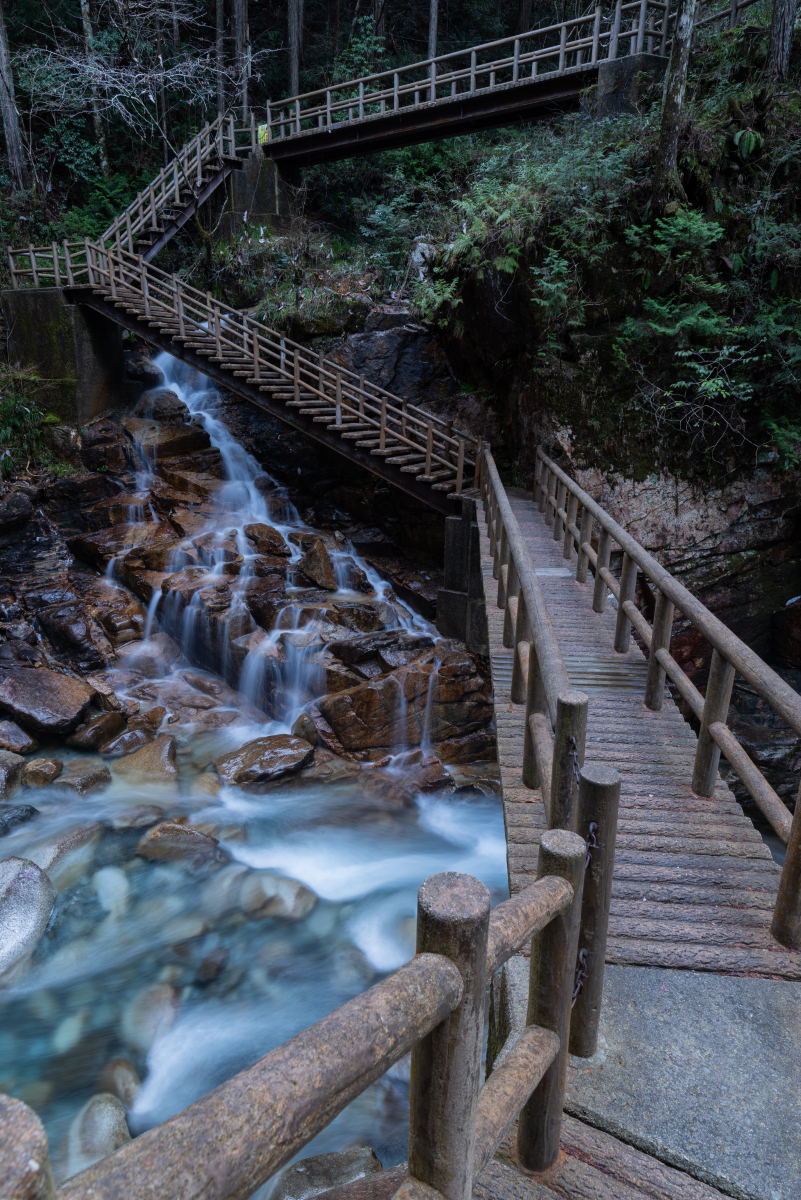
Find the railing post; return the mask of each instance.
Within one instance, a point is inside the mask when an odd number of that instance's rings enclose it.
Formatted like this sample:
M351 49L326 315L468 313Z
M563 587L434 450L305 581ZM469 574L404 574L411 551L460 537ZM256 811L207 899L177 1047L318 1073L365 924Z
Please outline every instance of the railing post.
M293 369L293 396L295 403L298 403L300 398L300 365L299 352L296 348L294 352Z
M67 277L68 286L74 286L74 279L71 260L70 250L68 240L64 239L63 243L65 263L65 269Z
M550 469L548 473L545 513L545 519L546 525L553 526L555 521L555 512L557 492L557 477ZM550 501L554 501L553 505Z
M588 508L583 506L580 527L578 557L576 567L576 581L584 584L588 578L589 556L583 548L591 543L593 522L593 517Z
M460 495L462 491L464 467L464 454L465 448L464 443L464 439L459 438L458 443L457 465L456 488L456 494Z
M386 447L386 428L387 406L386 398L382 398L380 416L379 443L379 449L383 451Z
M512 608L510 601L518 598L520 591L520 586L518 574L514 560L510 553L507 573L504 603L505 615L502 642L505 648L515 648L515 640L514 642L516 623L512 617ZM499 582L499 593L502 588Z
M612 60L617 59L622 10L622 0L616 0L616 4L609 45L607 59ZM668 3L666 12L669 12L670 5Z
M457 965L464 983L463 999L456 1010L416 1045L411 1054L409 1141L409 1176L435 1189L448 1200L471 1200L476 1113L480 1083L490 899L489 890L475 878L450 871L428 878L418 892L417 952L444 955Z
M619 653L624 653L628 652L630 641L631 622L624 610L625 601L634 601L637 575L637 563L624 552L620 585L619 605L616 622L614 645L615 650Z
M657 590L655 611L652 629L652 639L649 651L648 668L645 692L645 706L654 711L661 710L664 698L666 672L656 658L658 649L669 650L670 646L674 608L673 603L665 597L661 590Z
M670 12L670 4L666 2L661 28L661 35L660 50L659 52L663 57L666 53L667 41Z
M517 84L519 77L519 67L520 45L520 39L516 38L514 42L513 63L513 75L512 82Z
M641 53L643 50L646 31L647 18L648 0L641 0L639 13L636 42L636 53Z
M786 850L785 860L782 871L771 929L772 936L783 945L791 949L801 949L801 785L799 785L794 814Z
M359 118L364 119L364 84L361 79L359 82Z
M538 508L540 513L546 513L547 509L547 502L550 472L550 468L543 464L541 473L539 493L537 499Z
M476 51L471 51L470 76L470 91L472 94L475 90L476 78Z
M254 376L255 380L259 382L261 377L260 348L258 330L251 323L252 350L253 352Z
M29 244L29 259L31 266L31 271L33 282L35 288L39 288L38 266L33 244Z
M584 693L574 689L557 696L557 710L554 732L550 804L548 819L550 828L575 830L577 818L578 786L581 767L584 759L588 705L588 696Z
M692 782L692 791L697 795L705 797L713 795L715 786L720 755L720 749L709 734L709 726L716 722L726 723L735 673L735 669L717 650L713 650L705 696L697 747Z
M565 68L566 40L567 36L567 25L563 24L561 27L559 55L558 66L558 71L563 72Z
M93 265L91 261L90 250L90 244L88 238L84 238L84 250L88 282L90 286L94 286L95 282L94 277Z
M393 110L399 110L399 76L397 72L393 76Z
M54 267L54 287L61 287L61 282L59 262L59 254L57 241L53 240L51 244Z
M593 611L600 614L605 611L608 588L607 582L601 577L601 568L608 570L611 558L612 539L611 534L602 528L599 541L599 545L596 562L596 567L593 596Z
M601 13L601 5L596 5L593 29L593 40L591 62L593 65L597 63L598 58L600 35Z
M427 427L426 444L425 475L430 478L432 471L433 434L433 427L430 423Z
M336 382L335 415L335 425L340 426L342 422L342 377L341 373L337 373Z
M570 529L570 525L575 525L577 515L578 499L572 492L568 494L566 506L566 513L567 519L565 523L563 549L563 558L569 561L573 559L574 547L573 534Z
M589 1058L596 1052L602 997L606 947L614 862L621 778L613 768L602 765L583 767L579 786L577 831L587 847L580 921L579 951L570 1028L569 1052L579 1057Z
M586 847L579 835L563 830L550 830L542 834L539 851L537 877L556 876L570 882L574 894L572 903L532 939L527 1025L536 1025L556 1033L560 1040L559 1052L520 1114L517 1141L517 1155L522 1167L538 1173L553 1165L558 1156L566 1077L571 1005L577 950Z
M563 539L565 527L562 517L559 514L559 509L565 508L567 490L566 486L561 480L557 480L555 496L556 503L554 509L553 540L558 542Z
M144 316L150 317L150 309L149 296L147 284L146 266L143 260L140 263L140 289L142 294L144 305Z
M177 275L173 275L173 282L176 301L176 307L179 324L179 334L181 337L185 336L185 324L183 298L178 283Z

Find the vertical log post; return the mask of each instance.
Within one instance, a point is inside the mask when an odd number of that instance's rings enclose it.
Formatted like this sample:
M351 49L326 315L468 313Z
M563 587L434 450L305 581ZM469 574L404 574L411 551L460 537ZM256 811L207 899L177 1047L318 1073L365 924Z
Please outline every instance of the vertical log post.
M801 949L801 785L799 785L792 825L786 849L785 861L783 866L771 929L772 936L783 945L791 949Z
M567 32L567 24L561 25L560 43L558 65L558 70L560 73L564 71L565 67L565 59Z
M260 350L258 329L252 325L252 344L253 354L254 376L257 383L260 381L261 375Z
M549 493L550 469L543 463L539 494L537 498L538 508L541 513L545 513L547 522L547 500Z
M387 406L386 398L384 397L381 402L379 440L379 449L383 451L386 447L386 428Z
M577 832L587 846L580 925L578 966L570 1028L569 1052L579 1057L589 1058L596 1052L602 997L608 924L611 895L620 791L620 777L614 769L602 764L582 768L579 788Z
M517 1156L522 1166L529 1171L540 1172L553 1165L558 1155L566 1077L570 1015L577 950L586 846L577 834L564 830L549 830L542 835L539 852L537 879L555 875L570 882L574 893L572 903L532 939L527 1024L551 1030L560 1037L560 1050L521 1112L518 1125Z
M590 545L592 536L593 517L588 508L583 507L580 525L578 558L576 568L576 581L584 584L588 578L589 557L585 547Z
M503 644L505 648L515 648L515 638L517 609L519 602L520 584L517 570L514 560L510 555L506 593L503 638ZM517 604L511 604L512 600L517 600Z
M526 702L527 694L526 680L531 648L531 641L532 635L524 593L521 590L518 594L517 615L515 626L513 647L514 649L511 688L511 699L513 703L521 704Z
M608 589L608 585L601 575L601 568L608 570L611 558L612 538L610 533L602 529L600 537L596 565L593 598L593 611L600 614L605 611Z
M541 485L543 473L545 468L541 459L538 455L535 462L532 490L532 504L539 506Z
M300 364L299 351L295 349L293 359L293 397L296 404L300 401Z
M460 437L458 440L457 465L456 486L456 494L460 495L462 491L464 468L464 439Z
M364 374L360 374L359 379L359 416L363 417L365 413L365 397L366 377Z
M335 416L335 424L340 427L342 423L342 374L338 371L336 378Z
M612 60L617 59L622 11L622 0L616 0L615 10L611 32L607 59ZM668 3L667 8L668 13L670 5Z
M577 816L579 775L584 760L588 704L588 696L584 693L573 689L557 696L557 711L554 733L549 828L575 831Z
M563 558L569 561L572 560L574 552L574 536L569 527L576 523L578 500L576 496L571 493L567 496L566 515L567 519L565 523L563 549Z
M559 479L556 486L553 531L553 540L557 542L563 540L565 529L565 524L563 519L559 514L560 509L565 509L567 490L566 485Z
M411 1058L409 1145L409 1176L435 1189L448 1200L471 1200L476 1116L481 1069L490 897L488 889L475 878L450 871L428 878L418 892L417 953L434 953L448 957L457 965L465 985L461 1005L414 1048Z
M542 796L546 814L550 807L550 788L547 780L541 780L531 728L532 718L547 722L547 697L537 654L535 639L532 633L529 652L528 667L528 683L526 693L526 711L524 727L523 762L521 776L524 786L531 789L542 786Z
M547 489L545 511L545 521L547 526L553 526L555 522L555 513L557 490L557 479L554 473L549 469L547 483Z
M660 711L663 705L665 686L665 671L658 661L656 656L659 649L669 650L671 637L674 608L673 604L661 591L657 591L651 643L649 651L648 668L645 692L645 706L654 711Z
M716 722L726 722L735 672L734 668L718 651L714 649L711 662L697 746L692 782L692 791L697 795L705 797L713 795L715 786L720 755L720 750L709 734L709 726Z
M619 653L629 652L631 625L630 619L624 610L625 601L634 601L637 572L637 563L624 552L620 584L619 604L616 622L614 649Z

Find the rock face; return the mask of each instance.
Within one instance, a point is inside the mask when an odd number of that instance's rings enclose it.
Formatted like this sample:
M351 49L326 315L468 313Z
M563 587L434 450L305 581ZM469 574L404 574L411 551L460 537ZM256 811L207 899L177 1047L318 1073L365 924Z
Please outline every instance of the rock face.
M57 898L56 887L37 864L25 859L13 857L0 862L0 979L32 953L47 925Z
M127 1126L125 1107L118 1097L109 1093L98 1093L90 1098L72 1121L53 1161L55 1182L62 1182L113 1153L132 1140Z
M0 750L0 799L4 799L12 794L20 780L22 772L26 764L23 756L4 750Z
M306 1200L310 1197L382 1171L382 1164L371 1147L355 1147L348 1150L310 1157L293 1164L282 1174L271 1194L271 1200Z
M262 783L299 770L312 760L314 749L306 739L289 735L270 735L250 742L239 749L221 756L214 761L215 769L223 781L239 785Z
M24 755L33 752L37 747L37 743L14 722L6 720L0 720L0 750L11 752Z
M313 586L329 591L337 591L337 585L334 570L324 544L321 538L314 538L295 569Z
M773 646L774 652L783 662L792 667L801 668L801 599L796 601L773 613L772 622Z
M93 689L86 683L72 676L59 674L47 669L30 669L17 667L0 672L0 711L4 711L25 728L42 735L67 735L77 726L88 708L94 694Z
M205 430L193 424L178 424L160 425L153 421L134 418L124 418L121 423L137 449L148 462L190 454L195 451L210 448L210 439Z

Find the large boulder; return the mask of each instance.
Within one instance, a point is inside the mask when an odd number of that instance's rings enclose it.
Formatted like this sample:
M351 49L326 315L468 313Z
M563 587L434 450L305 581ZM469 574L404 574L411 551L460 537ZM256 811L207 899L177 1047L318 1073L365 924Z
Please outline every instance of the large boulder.
M290 556L291 552L290 548L279 531L263 523L252 523L244 526L243 531L245 535L253 544L258 554L262 556Z
M144 392L139 397L132 411L134 417L149 419L166 424L175 424L182 425L190 420L190 412L186 405L173 390L162 387L157 387Z
M142 383L148 388L160 388L164 383L165 379L164 374L160 367L144 353L135 351L129 351L124 353L125 373L127 378Z
M54 1180L60 1183L112 1154L132 1139L127 1126L125 1105L117 1096L102 1091L94 1095L85 1103L71 1123L54 1157L53 1164Z
M13 667L0 672L0 712L4 712L25 728L37 734L65 736L75 729L88 709L94 695L94 689L81 679L42 668L36 669Z
M263 783L287 774L297 772L310 761L314 753L314 748L305 738L288 735L270 735L249 742L237 750L221 756L214 761L215 769L224 782L240 785Z
M15 491L9 493L0 499L0 534L6 533L26 523L32 515L33 507L30 498L22 492Z
M39 620L54 649L67 653L74 668L85 671L102 668L113 658L112 648L106 637L97 627L85 605L78 601L43 609L39 614Z
M0 799L4 799L12 793L20 781L26 761L22 756L6 750L0 750Z
M13 857L0 861L0 979L33 952L47 925L57 898L56 887L36 863L25 859Z
M334 591L338 588L333 567L322 538L317 537L312 540L305 553L295 568L301 576L313 586L328 591Z
M81 826L63 832L36 846L29 851L29 859L46 872L57 891L64 891L74 886L88 870L92 862L103 831L102 826L98 822L87 826Z
M15 754L30 754L38 747L36 741L32 738L15 723L8 720L0 720L0 750L9 751Z
M114 775L142 784L177 783L177 768L175 762L175 739L168 734L161 734L148 744L133 753L128 754L114 761Z
M135 418L124 418L121 424L146 462L154 464L157 460L186 455L210 447L210 438L204 429L193 424L161 425L154 421Z
M353 672L364 678L371 679L430 655L435 643L434 638L427 634L411 634L399 629L390 629L343 640L335 640L330 643L328 649L335 657Z

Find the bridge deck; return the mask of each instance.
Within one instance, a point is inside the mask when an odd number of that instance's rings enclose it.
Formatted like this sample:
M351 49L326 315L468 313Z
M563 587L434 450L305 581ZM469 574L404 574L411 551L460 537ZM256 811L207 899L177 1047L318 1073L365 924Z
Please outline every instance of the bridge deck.
M726 784L719 779L712 799L696 797L690 786L697 737L668 697L660 712L649 711L643 701L647 660L635 645L623 656L613 651L615 611L611 601L603 615L592 612L592 583L579 584L544 519L522 490L506 489L538 574L572 683L590 696L585 760L611 764L622 774L622 785L607 956L608 962L801 979L801 955L782 948L769 934L780 869ZM482 567L484 574L499 761L502 782L510 890L515 893L535 876L540 833L547 825L540 791L523 788L521 776L525 706L510 702L512 651L502 647L503 611L498 608L487 535L482 536Z

